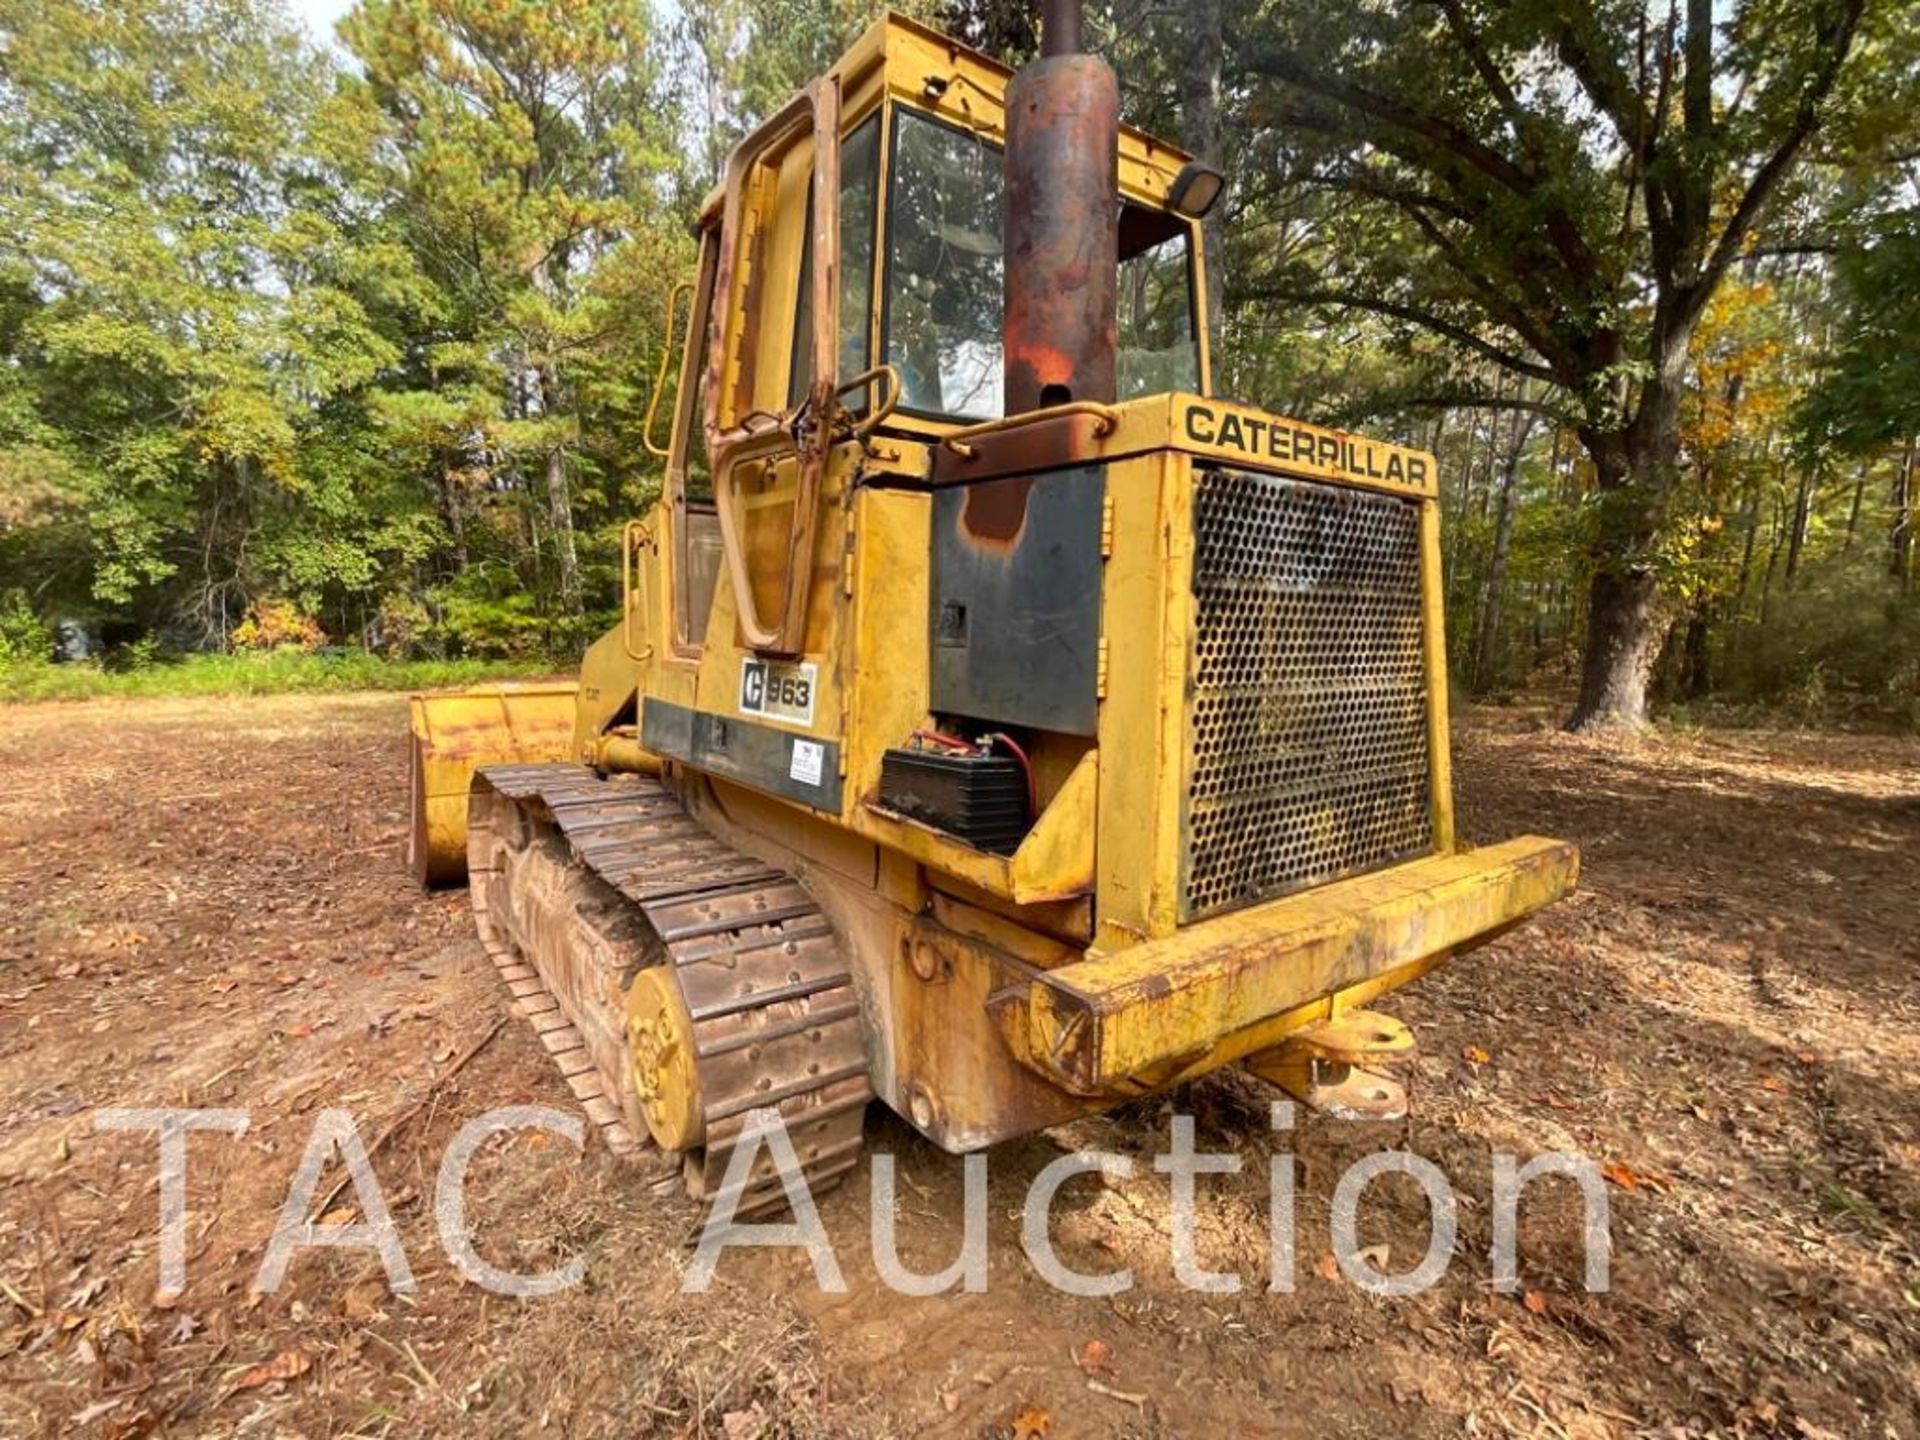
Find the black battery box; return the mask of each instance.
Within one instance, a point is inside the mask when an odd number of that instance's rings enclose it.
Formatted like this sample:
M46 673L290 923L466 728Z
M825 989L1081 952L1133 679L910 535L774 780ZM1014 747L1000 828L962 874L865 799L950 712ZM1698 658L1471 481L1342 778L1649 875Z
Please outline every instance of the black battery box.
M960 838L978 849L1003 855L1014 851L1031 826L1026 777L1019 763L1007 756L896 748L884 752L879 802L885 808Z

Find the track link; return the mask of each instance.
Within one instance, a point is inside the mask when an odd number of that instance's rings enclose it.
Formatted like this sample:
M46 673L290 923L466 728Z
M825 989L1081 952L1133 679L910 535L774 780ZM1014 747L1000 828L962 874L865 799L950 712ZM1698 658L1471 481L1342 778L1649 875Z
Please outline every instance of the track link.
M698 1200L716 1195L751 1110L778 1109L811 1189L825 1189L854 1167L861 1150L864 1109L871 1096L857 997L829 922L797 881L713 838L657 780L632 776L604 778L583 765L542 764L486 767L475 774L469 817L469 872L474 913L488 954L611 1151L663 1168L634 1092L625 1022L625 991L641 968L669 965L692 1023L703 1143L677 1156L685 1188ZM778 1209L785 1193L767 1150L761 1150L736 1209L743 1217Z

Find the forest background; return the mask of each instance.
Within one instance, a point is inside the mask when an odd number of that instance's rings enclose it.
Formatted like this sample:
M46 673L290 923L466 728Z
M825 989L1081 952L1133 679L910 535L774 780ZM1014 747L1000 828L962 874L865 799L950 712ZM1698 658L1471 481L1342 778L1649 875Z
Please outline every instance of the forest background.
M81 677L232 684L239 653L258 682L311 676L310 655L342 684L459 677L489 666L562 667L617 611L619 527L657 495L660 470L640 439L660 351L664 290L692 266L691 222L731 143L833 58L878 10L849 0L359 0L320 38L273 0L0 0L0 696L75 693ZM1430 447L1442 458L1450 661L1461 695L1548 694L1586 730L1725 711L1810 723L1920 728L1920 605L1913 572L1920 395L1920 21L1902 0L1120 0L1089 6L1090 36L1121 73L1126 117L1217 163L1232 186L1209 223L1219 393L1279 412ZM933 0L903 7L1014 64L1035 50L1033 5Z

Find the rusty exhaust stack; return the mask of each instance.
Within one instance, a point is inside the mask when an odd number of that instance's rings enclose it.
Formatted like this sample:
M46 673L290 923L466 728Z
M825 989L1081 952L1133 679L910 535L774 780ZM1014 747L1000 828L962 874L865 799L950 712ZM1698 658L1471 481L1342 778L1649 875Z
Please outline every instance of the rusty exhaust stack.
M1041 56L1012 78L1006 100L1004 291L1004 411L1008 416L1071 401L1112 402L1116 399L1118 219L1118 89L1116 76L1103 59L1083 52L1080 0L1045 0Z

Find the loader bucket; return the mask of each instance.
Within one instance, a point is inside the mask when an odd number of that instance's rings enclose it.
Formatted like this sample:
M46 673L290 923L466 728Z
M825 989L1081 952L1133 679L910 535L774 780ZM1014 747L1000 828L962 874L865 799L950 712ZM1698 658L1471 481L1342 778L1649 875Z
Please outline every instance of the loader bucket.
M577 684L571 681L534 684L501 684L445 693L416 695L410 698L408 868L424 886L456 885L466 878L468 793L474 771L482 765L551 762L570 758L574 733Z

